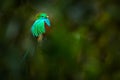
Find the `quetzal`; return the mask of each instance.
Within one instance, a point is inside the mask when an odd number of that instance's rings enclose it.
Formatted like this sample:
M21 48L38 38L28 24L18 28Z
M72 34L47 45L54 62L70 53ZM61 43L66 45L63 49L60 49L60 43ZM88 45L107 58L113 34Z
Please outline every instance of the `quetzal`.
M48 15L45 13L40 13L37 18L33 24L31 28L31 32L34 37L38 39L37 40L38 42L42 40L45 35L50 31L50 26L51 26L49 18L48 20Z
M48 20L48 15L45 13L40 13L37 17L37 18L32 25L31 30L31 32L34 38L35 37L39 43L40 41L41 43L42 40L50 30L50 26L51 26L49 18ZM23 57L22 63L26 57L29 53L34 53L35 50L38 44L38 42L36 45L32 46L30 46L32 47L28 49L25 53Z

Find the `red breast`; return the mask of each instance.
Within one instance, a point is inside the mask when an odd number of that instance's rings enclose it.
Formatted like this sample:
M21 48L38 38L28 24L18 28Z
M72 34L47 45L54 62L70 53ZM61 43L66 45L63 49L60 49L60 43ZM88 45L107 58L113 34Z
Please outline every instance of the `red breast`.
M45 28L46 32L42 35L45 36L50 32L50 28L45 22Z

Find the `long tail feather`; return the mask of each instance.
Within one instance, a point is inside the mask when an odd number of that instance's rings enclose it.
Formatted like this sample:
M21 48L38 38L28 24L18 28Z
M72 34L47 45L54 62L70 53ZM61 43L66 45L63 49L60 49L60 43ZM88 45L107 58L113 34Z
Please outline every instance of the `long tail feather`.
M30 53L33 57L33 53L34 54L37 47L38 46L42 43L43 37L43 35L39 35L37 39L37 42L35 42L34 46L32 46L26 50L21 61L22 64ZM40 44L39 45L39 43L40 43Z
M37 45L33 46L26 50L21 61L22 64L30 53L33 57L33 55L35 52Z

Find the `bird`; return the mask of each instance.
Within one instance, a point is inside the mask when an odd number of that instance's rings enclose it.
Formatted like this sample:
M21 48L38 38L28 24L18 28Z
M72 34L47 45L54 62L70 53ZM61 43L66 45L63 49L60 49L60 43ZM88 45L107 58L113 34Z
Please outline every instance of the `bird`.
M51 25L49 18L49 16L45 13L40 13L37 18L34 22L31 28L31 30L32 36L36 38L38 42L42 41L43 38L49 33Z
M21 62L23 62L26 58L29 53L33 53L32 54L34 53L36 48L37 48L38 44L39 41L39 43L42 42L43 38L47 36L47 35L50 31L51 23L49 19L49 16L45 13L42 13L38 14L38 15L36 19L33 23L30 30L32 35L36 40L35 45L30 47L31 48L28 48L23 56L23 58Z

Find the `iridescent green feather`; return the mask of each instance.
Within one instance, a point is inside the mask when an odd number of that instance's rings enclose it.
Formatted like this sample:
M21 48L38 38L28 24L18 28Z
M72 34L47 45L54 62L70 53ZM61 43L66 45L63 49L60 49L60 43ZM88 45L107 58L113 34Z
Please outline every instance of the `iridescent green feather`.
M37 20L36 20L32 27L32 32L33 36L37 37L38 36L41 34L45 33L44 20L39 19Z
M46 29L45 31L45 22L50 28L50 22L46 13L42 13L38 15L37 18L37 19L32 26L31 31L34 37L37 37L42 34L45 33Z

